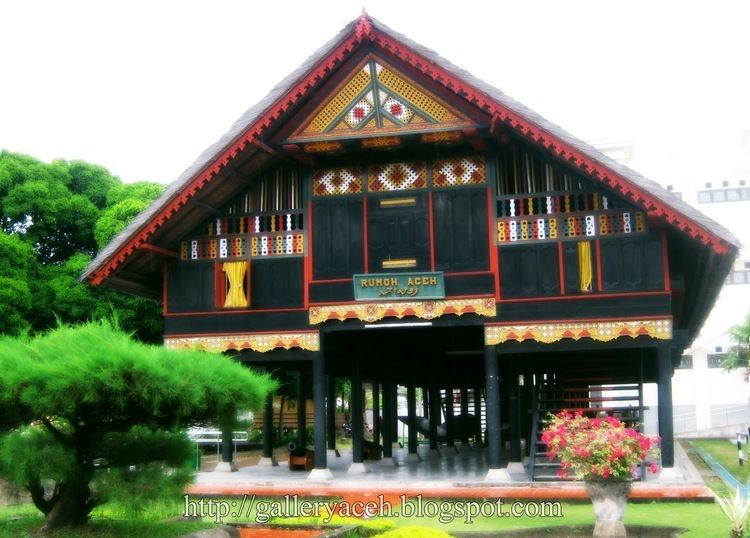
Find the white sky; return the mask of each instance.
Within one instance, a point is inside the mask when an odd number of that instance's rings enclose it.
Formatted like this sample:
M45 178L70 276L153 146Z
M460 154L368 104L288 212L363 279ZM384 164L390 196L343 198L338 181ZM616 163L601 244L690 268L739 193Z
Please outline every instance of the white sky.
M147 180L170 182L206 148L218 139L243 112L263 97L269 89L361 12L362 1L190 2L143 1L111 2L1 0L0 5L0 147L44 159L82 159L105 166L126 181ZM750 179L750 2L518 1L513 2L372 0L364 4L371 15L497 87L586 141L632 141L635 149L634 168L663 183Z

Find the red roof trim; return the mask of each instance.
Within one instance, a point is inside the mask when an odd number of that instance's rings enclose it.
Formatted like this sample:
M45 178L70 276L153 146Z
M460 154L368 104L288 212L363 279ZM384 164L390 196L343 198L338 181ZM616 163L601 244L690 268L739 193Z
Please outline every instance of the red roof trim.
M369 40L479 108L488 112L494 118L504 122L529 139L556 154L560 158L602 181L645 208L651 214L662 217L704 244L710 245L716 253L723 254L731 250L727 243L700 225L664 204L626 179L588 157L562 140L541 128L384 33L374 29L368 17L364 14L358 22L351 36L347 38L327 57L311 70L307 77L289 91L270 108L208 166L162 210L90 277L90 282L95 285L100 284L182 206L212 179L249 144L260 135L289 108L308 93L353 50L364 40Z
M652 215L661 217L704 244L711 246L717 254L727 254L731 249L729 244L699 224L676 211L625 178L587 156L556 136L544 130L498 102L382 32L373 31L369 38L387 51L478 107L488 112L493 118L511 126L514 130L534 142L543 146L563 160L621 192L626 197L642 206Z
M327 57L318 64L306 77L274 104L262 117L257 120L228 148L207 167L163 209L89 278L92 285L99 285L162 225L181 207L212 179L249 144L276 120L290 107L317 85L323 77L333 69L361 42L364 35L369 34L371 27L370 21L364 16L358 23L352 36L346 39Z

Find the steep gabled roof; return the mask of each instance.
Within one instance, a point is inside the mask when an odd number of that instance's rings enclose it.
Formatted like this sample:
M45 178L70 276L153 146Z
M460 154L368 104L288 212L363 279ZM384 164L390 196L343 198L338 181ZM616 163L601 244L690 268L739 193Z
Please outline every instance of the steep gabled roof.
M81 278L93 284L101 284L134 252L149 246L149 239L200 191L241 154L249 148L264 146L263 137L284 118L286 114L307 97L360 46L368 43L426 76L489 115L493 124L502 124L523 137L543 147L569 164L597 179L622 196L648 211L649 215L663 219L718 254L735 253L740 244L731 232L650 180L605 155L495 88L369 16L364 15L345 26L339 34L311 56L297 69L272 89L264 99L244 113L221 139L202 153L195 162L170 185L165 192L104 248L85 270Z

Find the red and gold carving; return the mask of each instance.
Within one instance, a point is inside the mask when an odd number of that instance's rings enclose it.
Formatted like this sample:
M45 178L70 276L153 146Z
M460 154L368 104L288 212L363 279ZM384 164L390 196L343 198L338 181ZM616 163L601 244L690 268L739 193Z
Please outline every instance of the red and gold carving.
M309 351L316 351L320 350L318 330L301 332L262 333L229 335L182 337L164 337L164 345L169 348L176 349L200 349L218 352L231 350L240 351L245 349L263 353L276 349L288 349L297 348Z
M368 138L362 139L361 144L363 148L389 148L399 146L401 142L400 138L395 136L389 136L387 137L382 137Z
M420 140L424 143L451 143L460 141L463 138L462 131L440 131L436 132L423 133Z
M332 153L337 152L343 149L343 144L338 141L320 141L316 142L307 143L303 145L304 151L308 153Z
M310 324L318 324L330 320L358 319L367 322L374 322L386 318L393 318L415 317L430 320L445 315L454 315L475 314L487 317L494 317L496 313L496 304L494 298L451 299L430 301L378 302L336 305L314 306L309 309L309 318Z
M565 339L577 340L584 338L606 342L622 337L630 337L647 336L657 339L672 339L672 318L660 318L647 320L623 320L575 321L547 323L519 324L485 325L485 345L495 345L510 341L522 342L528 340L546 343L556 342Z

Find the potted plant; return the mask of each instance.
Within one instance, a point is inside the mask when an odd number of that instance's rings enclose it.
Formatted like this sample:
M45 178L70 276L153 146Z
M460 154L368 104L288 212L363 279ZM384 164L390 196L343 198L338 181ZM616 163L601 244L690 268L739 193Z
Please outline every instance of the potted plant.
M561 466L558 476L571 477L584 481L596 514L594 537L615 537L626 536L622 518L633 478L639 477L639 465L646 463L647 458L658 458L658 437L652 438L626 426L621 420L610 416L591 418L583 415L581 411L574 412L563 411L550 416L541 438L547 449L549 460L559 459ZM647 467L650 472L658 472L658 464L650 463Z

